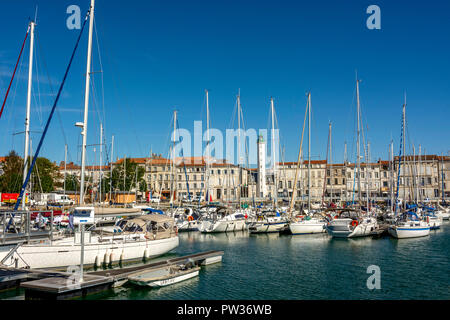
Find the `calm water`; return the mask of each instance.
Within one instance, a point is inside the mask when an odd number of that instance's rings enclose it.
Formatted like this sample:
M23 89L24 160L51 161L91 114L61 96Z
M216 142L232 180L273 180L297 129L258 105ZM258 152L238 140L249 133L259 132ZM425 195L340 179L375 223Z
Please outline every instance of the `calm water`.
M225 252L222 263L203 267L199 277L174 285L158 289L135 288L128 286L89 296L87 299L244 299L430 299L450 299L450 223L446 221L440 230L432 231L428 237L424 238L398 240L388 237L377 239L368 238L352 239L332 239L326 235L303 235L293 236L273 234L265 235L250 235L245 232L222 234L180 233L180 245L174 253L181 255L210 250L221 250ZM381 270L381 290L367 290L366 281L369 276L366 272L368 265L378 265ZM23 291L11 291L0 294L0 298L23 299Z

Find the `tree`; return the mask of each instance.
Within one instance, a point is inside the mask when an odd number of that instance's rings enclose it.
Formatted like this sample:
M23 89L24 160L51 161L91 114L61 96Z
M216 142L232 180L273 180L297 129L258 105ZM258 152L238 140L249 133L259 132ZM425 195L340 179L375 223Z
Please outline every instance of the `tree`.
M114 167L112 173L112 187L113 191L117 189L121 191L129 191L132 189L136 188L136 179L137 181L137 186L140 191L147 191L147 184L143 178L145 173L145 169L136 163L129 159L126 159L125 168L126 166L126 175L124 176L124 167L123 163ZM103 180L102 185L102 189L105 194L110 191L111 172L108 172ZM137 172L137 178L135 177ZM125 177L125 185L124 183L124 179Z
M40 156L36 160L28 187L31 184L33 192L45 192L45 193L54 191L55 186L55 182L60 176L59 171L57 166L49 160ZM0 192L19 193L23 183L23 159L15 151L11 151L6 157L3 169L4 173L0 178ZM27 163L28 169L31 164L32 158L30 157Z
M6 157L3 169L4 174L0 176L0 192L19 193L22 185L23 177L23 161L21 157L14 151L10 151Z

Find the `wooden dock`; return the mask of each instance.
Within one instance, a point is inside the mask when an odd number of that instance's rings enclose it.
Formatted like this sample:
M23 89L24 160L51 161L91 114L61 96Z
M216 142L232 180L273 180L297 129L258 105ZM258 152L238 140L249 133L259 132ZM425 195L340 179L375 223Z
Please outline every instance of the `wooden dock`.
M163 266L179 263L183 263L190 262L198 266L213 264L221 261L224 251L207 251L198 253L142 265L124 268L91 272L84 274L82 282L77 281L76 274L64 272L54 272L50 275L46 277L41 275L40 279L25 282L20 285L25 291L25 299L68 299L82 296L120 286L128 281L128 277L140 271L149 270ZM10 281L15 281L12 277ZM18 272L19 268L14 270Z

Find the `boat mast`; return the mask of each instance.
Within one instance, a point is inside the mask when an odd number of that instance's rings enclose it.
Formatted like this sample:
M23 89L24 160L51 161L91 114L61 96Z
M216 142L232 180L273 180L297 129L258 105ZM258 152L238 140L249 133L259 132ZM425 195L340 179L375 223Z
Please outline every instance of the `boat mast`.
M297 165L295 173L293 190L289 211L290 215L292 216L295 201L298 179L298 173L301 163L302 156L303 140L304 132L306 121L307 114L309 106L309 99L307 102L307 107L306 107L304 119L302 131L300 146L298 156Z
M207 154L206 161L206 190L205 195L207 198L207 204L209 204L210 195L209 194L209 163L210 141L209 122L209 99L208 90L205 90L206 94L206 101L207 121L207 143L206 156Z
M176 134L177 115L177 111L175 109L174 114L174 121L173 136L172 155L171 177L171 195L170 202L172 205L175 197L175 188L174 181L175 175L174 170L175 158L175 154Z
M311 210L311 171L310 173L311 165L311 92L309 92L308 95L308 107L309 105L308 112L308 214L310 214Z
M95 0L91 0L89 18L90 19L89 24L88 49L87 55L86 78L85 89L84 116L84 120L82 126L83 130L82 131L83 140L82 149L82 156L81 175L80 198L80 205L84 205L85 201L84 185L85 181L85 170L86 150L87 138L88 116L89 94L91 62L92 42L93 26L94 16L94 12Z
M65 144L65 152L64 169L64 197L66 194L66 179L67 163L67 144Z
M369 194L370 190L369 183L369 177L370 159L370 142L367 143L366 166L366 199L367 213L369 213Z
M394 169L394 157L393 144L393 140L391 140L390 149L390 179L391 193L391 210L394 203Z
M333 203L333 176L332 159L332 144L331 146L332 140L332 123L330 120L329 125L329 144L330 162L330 204Z
M271 134L272 138L272 144L271 148L272 152L272 165L274 184L274 206L275 210L277 208L278 196L278 190L276 170L277 170L276 164L275 151L275 142L274 115L274 102L272 96L270 99L271 105L272 125L272 130Z
M25 183L26 178L28 170L29 145L30 135L30 116L31 100L32 78L33 57L34 47L34 34L35 22L31 20L30 25L30 48L29 57L28 76L28 80L27 103L26 109L25 128L25 136L24 157L23 180L22 182ZM22 210L25 210L26 191L25 195L22 199Z
M359 89L359 81L357 78L356 83L357 104L357 167L358 187L358 202L361 209L361 188L360 177L361 173L360 160L360 110Z
M240 140L241 133L241 129L240 124L241 120L240 115L241 117L240 95L240 90L239 88L237 99L237 103L238 111L237 109L238 115L238 165L239 183L237 193L238 191L239 210L241 207L241 191L242 179L241 160L241 153L240 149L241 145Z
M100 124L100 145L99 160L100 164L99 171L99 202L101 205L102 199L102 149L103 131L103 127L101 122Z
M404 165L404 169L406 169L406 147L405 149L406 141L406 135L405 137L406 129L406 94L405 96L405 102L403 106L403 149ZM404 187L403 190L403 206L405 210L406 208L406 185L405 170L403 170Z
M112 201L112 187L113 169L113 155L114 139L114 135L112 135L111 150L110 170L110 201Z

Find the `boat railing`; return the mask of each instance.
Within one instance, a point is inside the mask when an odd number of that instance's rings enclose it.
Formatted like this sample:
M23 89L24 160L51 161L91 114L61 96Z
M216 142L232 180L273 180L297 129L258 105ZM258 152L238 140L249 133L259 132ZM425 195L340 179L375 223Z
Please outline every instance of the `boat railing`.
M0 243L1 245L22 243L34 240L53 240L54 224L54 214L53 210L41 211L0 211ZM50 214L49 229L47 228L47 224L40 219L43 213ZM32 214L37 214L38 218L37 225L32 228Z

